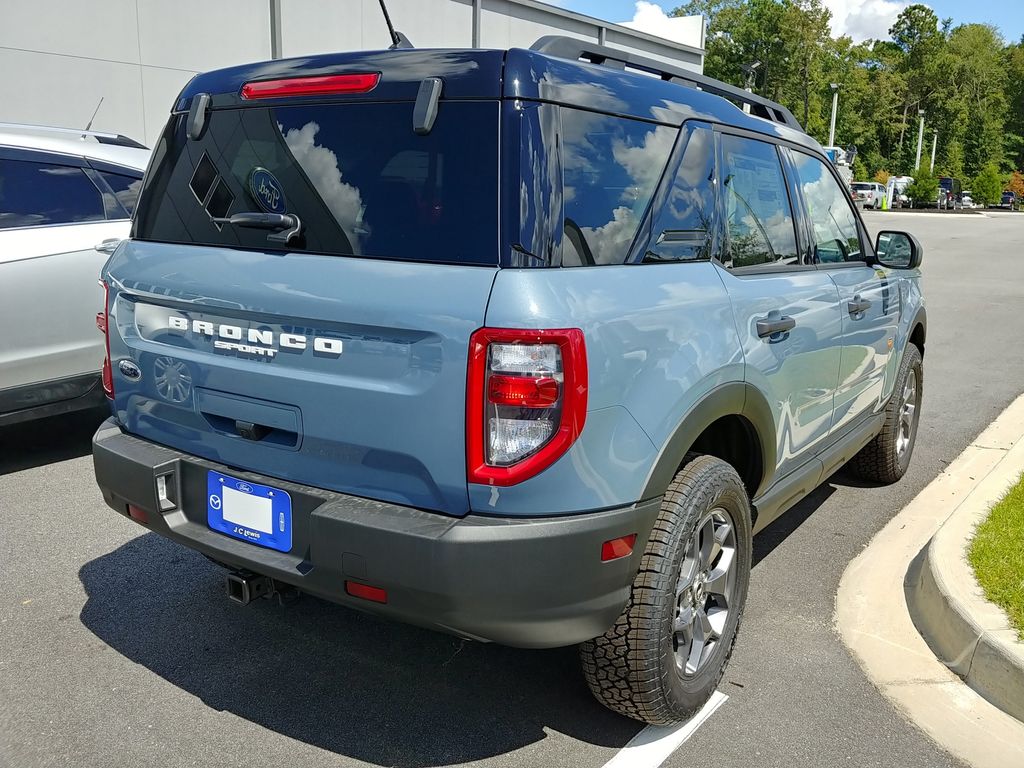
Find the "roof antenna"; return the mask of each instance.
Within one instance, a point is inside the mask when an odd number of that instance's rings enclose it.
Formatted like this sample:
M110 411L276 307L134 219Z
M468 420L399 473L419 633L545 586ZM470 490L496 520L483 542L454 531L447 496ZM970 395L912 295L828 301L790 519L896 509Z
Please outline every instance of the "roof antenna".
M87 132L90 130L96 115L97 114L104 99L102 95L93 113L84 130L83 135L83 139L86 131Z
M392 40L392 44L389 48L389 50L414 47L410 40L401 32L396 31L392 23L384 0L379 0L382 11Z

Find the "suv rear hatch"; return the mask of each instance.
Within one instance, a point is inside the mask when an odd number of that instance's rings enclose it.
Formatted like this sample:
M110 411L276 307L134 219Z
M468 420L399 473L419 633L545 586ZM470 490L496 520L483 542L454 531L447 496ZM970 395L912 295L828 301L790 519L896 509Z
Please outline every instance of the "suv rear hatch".
M106 268L115 411L126 431L217 462L293 482L458 515L466 514L465 397L470 335L481 326L499 257L498 192L501 52L396 51L266 63L198 76L184 91L157 147L138 206L132 240L119 249ZM430 131L413 131L416 100L424 73L445 78L443 95ZM301 233L286 243L290 227L258 228L222 221L240 213L284 214L301 220Z

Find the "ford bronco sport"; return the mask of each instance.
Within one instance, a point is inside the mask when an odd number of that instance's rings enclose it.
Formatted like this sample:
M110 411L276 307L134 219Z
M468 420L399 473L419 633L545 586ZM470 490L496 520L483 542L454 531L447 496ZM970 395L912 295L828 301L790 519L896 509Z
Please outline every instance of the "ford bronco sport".
M106 386L113 413L94 438L95 473L111 508L229 568L227 592L240 603L287 588L467 638L532 648L580 644L583 671L596 698L619 713L652 723L676 722L699 710L721 678L737 634L749 582L752 536L845 464L870 481L896 482L908 467L918 428L926 322L919 281L920 245L907 233L882 233L874 245L834 168L785 108L701 75L578 41L546 37L530 50L389 50L266 62L199 75L180 94L146 175L131 235L105 267Z

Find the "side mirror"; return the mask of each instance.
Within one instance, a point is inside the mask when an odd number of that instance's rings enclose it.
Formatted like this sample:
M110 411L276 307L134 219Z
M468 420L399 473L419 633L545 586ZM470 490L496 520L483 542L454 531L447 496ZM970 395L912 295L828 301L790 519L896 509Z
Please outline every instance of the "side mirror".
M94 250L107 255L111 255L121 243L123 239L117 238L106 238L101 243L94 245Z
M923 257L923 248L919 242L914 236L907 232L883 231L878 234L875 248L877 261L883 266L895 269L916 269L921 265Z

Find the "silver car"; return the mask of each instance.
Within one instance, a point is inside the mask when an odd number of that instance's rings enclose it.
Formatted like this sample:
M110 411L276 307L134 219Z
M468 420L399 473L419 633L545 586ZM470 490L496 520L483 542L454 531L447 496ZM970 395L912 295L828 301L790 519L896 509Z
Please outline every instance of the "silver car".
M862 203L867 208L878 209L882 207L882 203L885 193L885 186L876 182L852 182L851 187L854 199Z
M100 370L104 354L103 335L96 329L96 312L104 303L98 279L100 269L117 243L129 235L130 222L151 150L124 136L96 132L0 123L0 312L5 320L0 343L0 426L104 403Z

